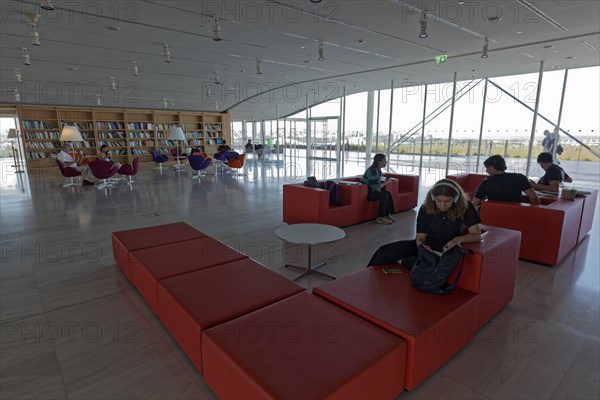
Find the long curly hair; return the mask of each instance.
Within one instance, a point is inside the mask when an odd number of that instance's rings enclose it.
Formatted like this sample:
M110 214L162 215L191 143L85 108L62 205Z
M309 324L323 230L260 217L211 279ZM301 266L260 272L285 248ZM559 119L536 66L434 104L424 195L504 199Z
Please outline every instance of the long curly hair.
M447 211L449 220L452 221L463 219L465 213L468 208L468 198L462 187L457 182L446 179L441 179L430 189L426 196L424 204L427 214L438 215L441 211L438 209L434 199L438 196L447 196L453 198L458 195L459 197L457 201L453 203L449 210Z

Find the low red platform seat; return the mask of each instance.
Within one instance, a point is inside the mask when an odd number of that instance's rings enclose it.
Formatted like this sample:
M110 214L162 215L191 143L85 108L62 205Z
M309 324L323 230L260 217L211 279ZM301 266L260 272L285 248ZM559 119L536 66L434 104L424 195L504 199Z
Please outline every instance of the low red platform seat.
M446 178L454 181L458 183L468 195L470 199L473 199L477 189L483 180L487 179L487 175L466 173L464 174L448 175Z
M464 245L476 252L472 255L467 255L460 280L452 293L445 296L433 295L417 291L412 285L408 269L404 274L384 274L381 266L372 267L313 289L314 293L406 339L408 346L405 387L411 391L469 343L476 331L507 305L512 299L514 291L520 233L515 231L485 226L482 243Z
M198 370L202 371L201 335L204 330L269 305L304 290L303 288L248 258L241 260L161 280L158 285L158 307L160 320L191 360Z
M131 281L131 269L130 265L131 255L131 251L172 243L199 238L207 236L184 222L174 223L122 231L112 232L112 245L114 258L117 263L126 277Z
M517 230L522 233L522 237L519 254L519 258L553 266L558 264L578 242L585 199L577 198L573 201L564 199L541 197L541 204L492 201L481 202L480 215L484 224Z
M157 290L157 284L159 280L218 265L246 258L247 256L224 244L210 237L200 238L133 251L131 262L131 281L154 312L158 315Z
M257 311L215 327L204 332L202 345L204 372L204 380L220 399L393 399L403 391L406 347L405 341L316 296L303 292Z

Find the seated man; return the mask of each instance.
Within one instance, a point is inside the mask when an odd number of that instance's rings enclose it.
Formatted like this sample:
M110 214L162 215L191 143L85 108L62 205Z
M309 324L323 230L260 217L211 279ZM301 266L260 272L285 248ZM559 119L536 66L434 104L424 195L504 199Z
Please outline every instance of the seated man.
M252 153L253 151L253 147L251 139L248 139L248 141L245 146L245 152L248 153Z
M218 151L220 152L224 151L226 152L231 151L231 149L229 145L228 147L226 140L223 140L223 144L218 147Z
M81 166L77 164L69 152L72 150L70 145L64 144L62 148L57 157L64 167L70 167L77 170L82 174L83 180L82 185L94 185L94 178L88 166Z
M558 193L560 184L562 181L569 183L573 182L572 178L560 167L553 163L553 157L551 153L543 152L538 155L537 160L538 164L545 170L545 175L536 183L530 180L532 187L536 190L541 190Z
M534 189L523 174L515 173L506 173L506 163L502 156L498 155L493 155L484 161L484 166L486 167L486 171L490 176L481 183L477 190L473 200L473 205L478 207L485 198L492 200L520 202L521 200L522 192L525 192L531 204L539 204L540 201Z

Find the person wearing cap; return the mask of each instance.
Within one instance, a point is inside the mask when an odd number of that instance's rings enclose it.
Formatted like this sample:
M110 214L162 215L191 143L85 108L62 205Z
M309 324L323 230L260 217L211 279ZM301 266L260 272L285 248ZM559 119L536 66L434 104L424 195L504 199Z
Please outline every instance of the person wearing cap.
M535 190L543 190L558 193L560 185L563 181L569 183L573 182L572 178L559 166L554 163L552 154L547 152L541 152L537 158L537 162L545 172L545 175L536 183L530 179L530 183Z
M506 163L503 157L499 155L493 155L483 162L489 177L483 181L477 190L473 199L474 206L478 207L484 199L503 201L521 202L523 191L528 197L530 203L539 205L540 201L534 189L525 175L518 173L506 173Z

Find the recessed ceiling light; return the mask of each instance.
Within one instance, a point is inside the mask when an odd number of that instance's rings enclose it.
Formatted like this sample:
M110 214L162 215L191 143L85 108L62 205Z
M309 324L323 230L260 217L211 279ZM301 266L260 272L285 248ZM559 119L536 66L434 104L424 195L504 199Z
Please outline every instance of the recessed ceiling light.
M556 50L553 50L554 53L558 53L560 51Z
M301 49L305 49L305 46L300 46Z
M303 62L309 64L313 62L310 60L304 60Z
M494 16L490 17L484 17L485 21L492 23L498 22L502 20L502 17L500 16Z
M566 59L570 59L568 60L573 59L576 57L572 56L567 56Z
M76 67L67 67L67 70L73 71L77 71L79 69Z
M515 33L520 34L524 33L522 32L524 31L518 31Z
M549 49L555 47L552 45L546 45L542 47L545 49Z
M107 26L107 29L113 31L120 31L121 29L120 27L116 26Z
M460 5L464 5L465 3L465 1L458 1L459 6Z

